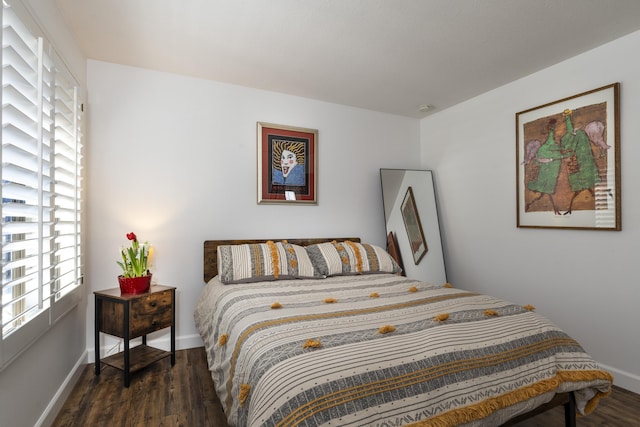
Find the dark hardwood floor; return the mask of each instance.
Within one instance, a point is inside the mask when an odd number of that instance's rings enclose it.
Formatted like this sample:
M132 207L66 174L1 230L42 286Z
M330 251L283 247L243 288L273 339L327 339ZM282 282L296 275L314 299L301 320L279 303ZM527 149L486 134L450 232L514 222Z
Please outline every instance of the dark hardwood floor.
M176 365L171 367L168 357L133 375L129 389L123 387L122 373L110 367L103 367L100 376L94 376L93 363L86 366L77 384L54 422L53 427L72 426L114 426L133 427L180 426L197 427L202 426L227 427L221 407L214 390L212 381L208 371L204 348L176 351ZM640 396L615 386L613 393L607 398L602 399L597 409L587 417L579 417L576 424L580 427L605 426L618 427L640 426ZM564 425L564 414L561 406L515 425L519 427L551 427Z
M90 364L86 366L78 382L54 422L53 427L72 426L92 427L109 426L135 427L176 426L196 427L201 426L228 427L226 422L209 373L204 348L176 351L176 364L172 368L168 357L132 375L129 389L123 386L122 372L114 368L103 365L99 376L94 375L94 365Z

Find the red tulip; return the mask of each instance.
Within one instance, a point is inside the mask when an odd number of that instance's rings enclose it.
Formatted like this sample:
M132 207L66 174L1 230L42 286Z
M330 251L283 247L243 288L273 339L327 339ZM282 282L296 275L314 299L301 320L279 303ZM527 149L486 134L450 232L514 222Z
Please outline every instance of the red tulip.
M150 262L149 258L151 254L151 245L147 242L140 244L135 233L134 232L126 233L127 240L131 241L131 246L128 248L121 248L121 261L116 261L118 265L122 268L124 277L141 277L150 274L148 267Z

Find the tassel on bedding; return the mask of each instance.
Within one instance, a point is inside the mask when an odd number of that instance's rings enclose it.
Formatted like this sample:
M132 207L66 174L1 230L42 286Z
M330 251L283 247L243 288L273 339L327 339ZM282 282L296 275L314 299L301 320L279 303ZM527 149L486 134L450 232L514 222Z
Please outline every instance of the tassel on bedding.
M228 342L228 338L229 338L228 334L223 334L219 337L218 344L219 346L223 346Z
M302 348L304 349L309 348L317 348L321 347L321 344L319 340L307 339L307 341L303 344Z
M383 334L390 333L396 331L396 329L394 326L390 325L386 325L379 328L378 333Z
M239 393L238 397L240 404L240 406L243 406L247 399L250 391L252 387L248 384L241 384Z
M437 321L442 322L448 320L449 316L449 314L447 313L440 313L434 317L434 320Z

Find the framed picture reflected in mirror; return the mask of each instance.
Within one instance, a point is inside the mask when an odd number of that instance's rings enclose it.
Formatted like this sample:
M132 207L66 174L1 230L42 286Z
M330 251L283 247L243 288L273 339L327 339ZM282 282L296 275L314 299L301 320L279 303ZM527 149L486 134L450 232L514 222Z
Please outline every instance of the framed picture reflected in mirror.
M420 262L427 252L428 248L420 220L413 193L412 187L409 186L405 195L401 208L402 216L407 233L413 258L416 265Z

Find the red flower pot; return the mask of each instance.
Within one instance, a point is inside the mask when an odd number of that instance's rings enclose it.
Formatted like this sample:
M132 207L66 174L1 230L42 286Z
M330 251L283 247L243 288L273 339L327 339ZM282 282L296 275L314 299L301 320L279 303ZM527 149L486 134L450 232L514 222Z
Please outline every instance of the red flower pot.
M130 277L118 276L118 279L122 295L123 294L139 294L144 293L148 291L150 287L152 275L148 274L147 276L135 277Z

